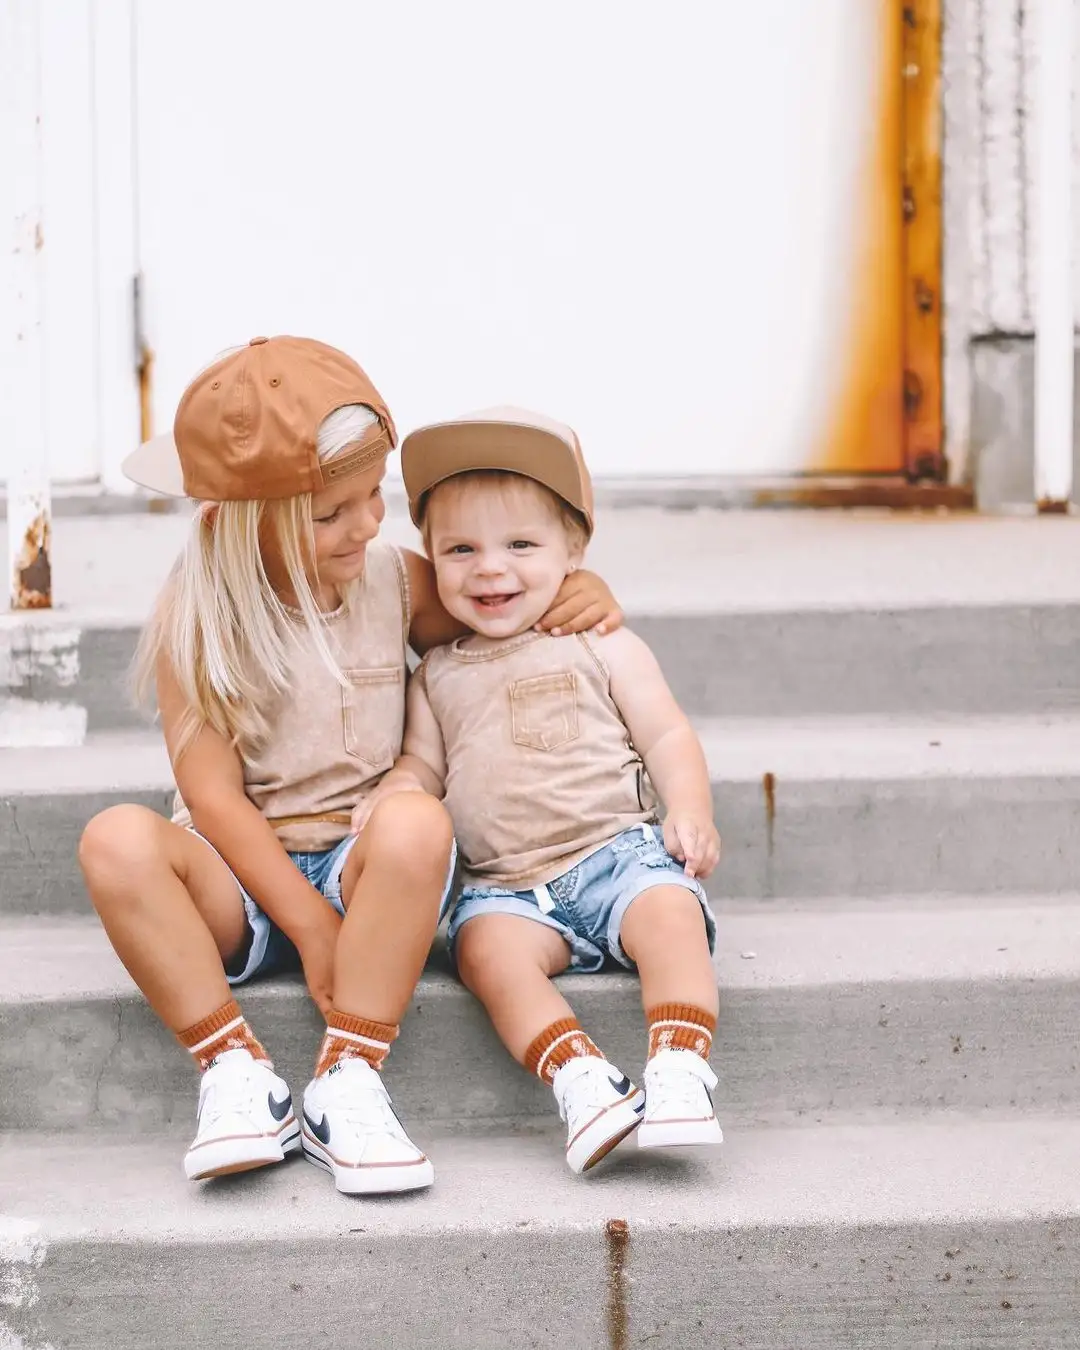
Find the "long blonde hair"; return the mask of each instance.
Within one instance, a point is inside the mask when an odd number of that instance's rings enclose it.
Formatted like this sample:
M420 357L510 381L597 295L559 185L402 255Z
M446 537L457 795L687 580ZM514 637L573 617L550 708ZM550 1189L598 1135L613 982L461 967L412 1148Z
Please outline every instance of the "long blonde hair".
M315 599L308 576L315 556L310 493L282 500L199 503L194 513L188 537L140 639L134 662L135 693L142 703L151 700L159 661L167 660L186 702L176 755L182 755L205 724L245 750L258 748L272 732L268 705L289 687L289 648L297 641L312 642L328 669L341 684L346 683L328 642L326 620ZM330 414L320 426L316 442L320 460L326 461L355 444L378 419L364 405L348 405ZM281 601L270 582L262 557L261 540L269 531L276 541L304 625ZM354 587L341 597L348 608Z

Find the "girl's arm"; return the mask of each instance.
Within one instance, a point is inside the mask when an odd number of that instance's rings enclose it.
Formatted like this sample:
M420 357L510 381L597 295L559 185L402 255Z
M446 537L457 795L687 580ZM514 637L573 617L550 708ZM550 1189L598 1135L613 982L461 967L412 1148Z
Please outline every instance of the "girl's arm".
M586 570L579 570L569 575L564 581L550 609L540 622L542 628L555 634L574 633L595 627L601 632L610 632L622 626L623 614L606 583L595 574ZM410 587L412 614L409 644L421 655L431 648L449 643L471 631L447 613L439 599L433 566L428 559L408 549L402 549Z
M669 853L685 862L688 875L707 877L719 861L720 840L714 824L711 782L704 753L690 722L677 704L651 650L638 636L626 629L597 640L595 646L610 672L610 691L665 808L664 841Z
M186 703L167 660L159 659L157 674L158 707L176 782L197 831L214 846L250 895L299 949L312 996L324 1011L330 1006L333 950L340 918L296 867L270 825L244 792L242 763L238 751L213 729L205 725L179 758L176 750Z

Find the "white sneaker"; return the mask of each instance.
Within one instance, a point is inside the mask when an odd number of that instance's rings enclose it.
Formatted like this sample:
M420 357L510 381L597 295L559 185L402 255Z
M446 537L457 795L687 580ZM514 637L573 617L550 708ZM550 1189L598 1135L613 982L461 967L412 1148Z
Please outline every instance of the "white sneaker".
M429 1159L412 1143L393 1108L380 1074L363 1058L341 1060L309 1084L304 1093L303 1106L302 1146L308 1160L332 1173L338 1191L351 1194L379 1194L404 1192L432 1185L435 1172Z
M190 1181L245 1171L283 1161L286 1155L300 1149L300 1134L288 1086L265 1061L255 1061L247 1049L236 1049L221 1053L201 1076L197 1132L184 1160L184 1170Z
M680 1049L664 1049L649 1059L643 1074L646 1097L645 1116L636 1141L641 1148L721 1144L723 1137L710 1094L717 1084L717 1078L706 1061L692 1051Z
M566 1160L572 1171L579 1174L594 1166L624 1138L641 1123L645 1095L615 1066L595 1056L576 1057L557 1071L552 1083L560 1114L568 1129Z

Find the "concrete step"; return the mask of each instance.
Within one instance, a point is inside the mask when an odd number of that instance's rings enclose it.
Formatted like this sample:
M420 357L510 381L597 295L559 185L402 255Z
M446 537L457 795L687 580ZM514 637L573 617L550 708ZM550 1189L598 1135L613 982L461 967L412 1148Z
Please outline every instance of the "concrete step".
M699 724L714 780L715 814L725 840L724 859L708 885L712 896L828 898L835 895L1056 893L1074 888L1080 845L1080 717L868 720L864 718L706 720ZM152 732L97 734L83 746L0 750L0 914L85 912L86 902L75 859L79 833L92 814L119 801L138 801L166 814L170 808L170 770L159 735Z
M974 899L934 907L894 898L871 907L724 909L716 970L723 1006L714 1060L722 1082L719 1098L724 1121L737 1125L876 1116L916 1118L950 1112L1080 1111L1074 1010L1080 993L1080 895L1047 903ZM145 1005L93 920L4 920L0 936L0 1128L188 1133L194 1112L194 1078L189 1061ZM386 1073L396 1101L410 1119L448 1123L548 1119L553 1111L550 1093L508 1059L477 1004L449 973L444 951L435 950ZM298 1092L308 1080L323 1025L296 976L252 983L240 995L246 1013L286 1078ZM638 981L623 971L561 979L580 1019L609 1056L632 1076L640 1073L645 1039Z
M1080 521L932 519L869 514L631 510L603 512L589 564L608 578L634 626L652 642L686 710L701 716L880 715L919 713L1002 714L1076 709L1075 673L1080 665ZM77 741L85 725L91 732L142 725L130 704L123 675L138 631L185 535L185 515L173 514L58 520L54 543L57 610L50 615L0 616L0 744L41 743L40 736ZM416 537L399 501L392 509L383 533L394 542L416 545Z
M912 1346L976 1347L980 1350L1073 1350L1080 1307L1075 1274L1080 1256L1080 1121L961 1121L732 1131L719 1155L652 1156L624 1146L586 1179L568 1174L556 1131L489 1137L421 1132L438 1174L431 1192L392 1201L361 1201L338 1196L326 1175L301 1161L198 1188L183 1180L175 1141L73 1141L27 1131L0 1138L0 1287L16 1293L0 1305L0 1344L70 1350L137 1350L181 1343L188 1350L279 1350L287 1326L315 1344L364 1350L498 1350L513 1347L679 1346L682 1350L911 1350Z

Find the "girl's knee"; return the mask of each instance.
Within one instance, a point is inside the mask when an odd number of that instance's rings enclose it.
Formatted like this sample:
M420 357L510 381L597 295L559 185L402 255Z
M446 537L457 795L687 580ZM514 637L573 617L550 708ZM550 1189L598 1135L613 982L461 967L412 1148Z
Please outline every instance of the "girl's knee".
M391 795L381 800L375 807L364 831L370 836L367 852L368 860L377 855L393 860L395 865L412 870L428 871L433 869L444 875L448 863L453 841L453 830L449 815L442 803L428 793L404 792Z
M149 867L162 864L165 857L162 841L162 818L148 808L134 804L121 804L107 809L91 819L84 829L78 847L78 862L88 883L127 880L140 875Z

